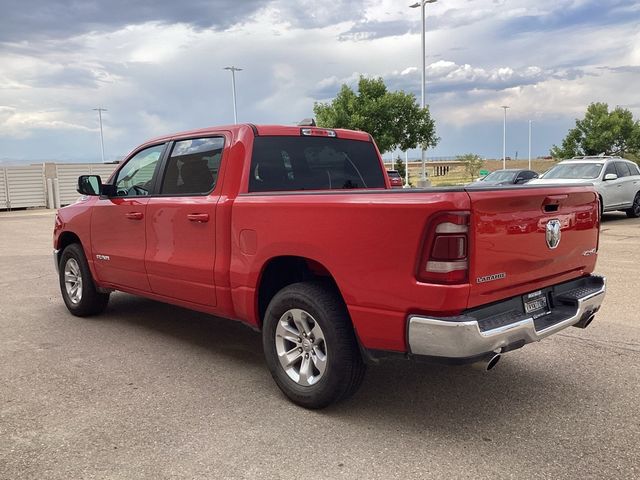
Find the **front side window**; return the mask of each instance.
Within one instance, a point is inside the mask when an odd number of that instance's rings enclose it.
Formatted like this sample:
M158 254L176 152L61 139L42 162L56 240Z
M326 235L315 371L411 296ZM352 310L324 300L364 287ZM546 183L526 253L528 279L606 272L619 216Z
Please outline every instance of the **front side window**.
M611 163L608 163L605 169L604 175L603 177L609 174L614 174L617 176L619 176L619 174L617 170L616 169L614 162L609 162Z
M210 137L176 141L168 160L160 194L169 195L201 195L211 192L215 186L219 171L224 144L224 137Z
M385 188L385 181L379 158L372 142L345 139L321 137L301 137L269 136L256 138L254 142L249 183L249 192L352 189L357 188Z
M530 171L526 171L524 172L520 172L520 173L516 179L516 182L520 181L521 182L525 182L528 180L532 180L530 179L535 178L539 175L535 172Z
M118 173L115 181L116 195L121 197L134 196L145 196L150 194L153 188L157 167L164 148L164 144L147 148L137 153L122 167Z

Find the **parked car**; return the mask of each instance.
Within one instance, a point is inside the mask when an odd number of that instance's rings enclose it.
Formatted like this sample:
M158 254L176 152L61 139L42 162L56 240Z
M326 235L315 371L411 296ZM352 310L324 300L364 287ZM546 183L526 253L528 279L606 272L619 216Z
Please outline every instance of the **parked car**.
M92 174L78 179L79 201L56 212L53 237L54 255L62 297L70 313L79 316L96 315L106 308L111 291L117 290L240 321L261 331L266 364L280 389L296 404L318 409L353 394L361 383L367 364L387 358L421 359L448 364L480 363L490 370L503 354L572 326L587 327L599 309L605 293L604 278L594 275L599 231L598 198L592 186L473 189L460 188L392 190L379 153L370 135L364 132L310 127L244 125L203 129L156 138L136 148L106 182ZM578 213L583 223L569 221Z
M519 185L524 184L538 177L538 175L535 171L520 169L503 169L494 171L470 184L467 186L476 187L485 187L491 185Z
M585 156L563 161L551 168L540 178L531 182L532 184L563 185L581 183L594 185L598 193L600 201L600 213L620 210L625 212L630 217L636 218L640 216L640 169L636 163L614 156L601 156L593 157Z
M392 188L402 188L404 184L403 180L398 171L394 170L387 170L387 174L389 178L390 184Z

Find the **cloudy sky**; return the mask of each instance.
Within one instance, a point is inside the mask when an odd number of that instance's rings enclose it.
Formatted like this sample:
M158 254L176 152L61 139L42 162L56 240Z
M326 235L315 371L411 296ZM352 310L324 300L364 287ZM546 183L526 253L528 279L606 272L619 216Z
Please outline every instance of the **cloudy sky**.
M100 161L97 105L109 109L104 115L105 157L116 160L149 137L192 128L233 123L230 74L222 68L232 64L245 69L237 74L239 121L291 124L312 115L313 102L332 100L343 82L355 86L359 75L381 76L391 88L420 94L420 10L407 8L412 1L384 0L182 0L0 0L0 160L6 162L47 160L68 161ZM533 155L546 155L552 143L558 143L592 100L625 106L640 117L640 2L633 0L443 0L427 5L427 96L441 141L429 156L445 156L473 152L489 157L502 156L502 105L509 105L507 155L526 157L528 120L533 120Z

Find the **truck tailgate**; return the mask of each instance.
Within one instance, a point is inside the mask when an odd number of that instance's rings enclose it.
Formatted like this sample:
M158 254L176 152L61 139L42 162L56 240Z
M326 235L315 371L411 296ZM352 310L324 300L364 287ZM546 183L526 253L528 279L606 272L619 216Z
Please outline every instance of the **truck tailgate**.
M470 286L469 308L529 292L592 272L595 267L599 228L598 200L594 189L588 187L532 187L525 186L516 188L499 188L492 190L467 189L467 193L471 199Z

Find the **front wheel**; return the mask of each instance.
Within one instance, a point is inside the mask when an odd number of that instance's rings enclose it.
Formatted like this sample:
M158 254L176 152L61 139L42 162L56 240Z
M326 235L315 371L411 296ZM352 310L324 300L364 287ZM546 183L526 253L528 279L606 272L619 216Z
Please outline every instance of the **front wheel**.
M626 211L627 216L631 218L636 218L640 217L640 192L639 192L637 193L636 193L632 207Z
M358 388L362 382L366 368L359 351L356 338L344 303L331 285L320 282L305 282L289 285L276 294L267 308L263 326L263 346L267 364L276 383L286 396L295 403L307 408L322 408L351 396Z
M93 315L100 313L106 308L109 298L109 294L99 292L96 288L82 247L78 244L71 244L65 248L60 258L59 271L59 280L62 297L69 311L74 315L82 317Z

